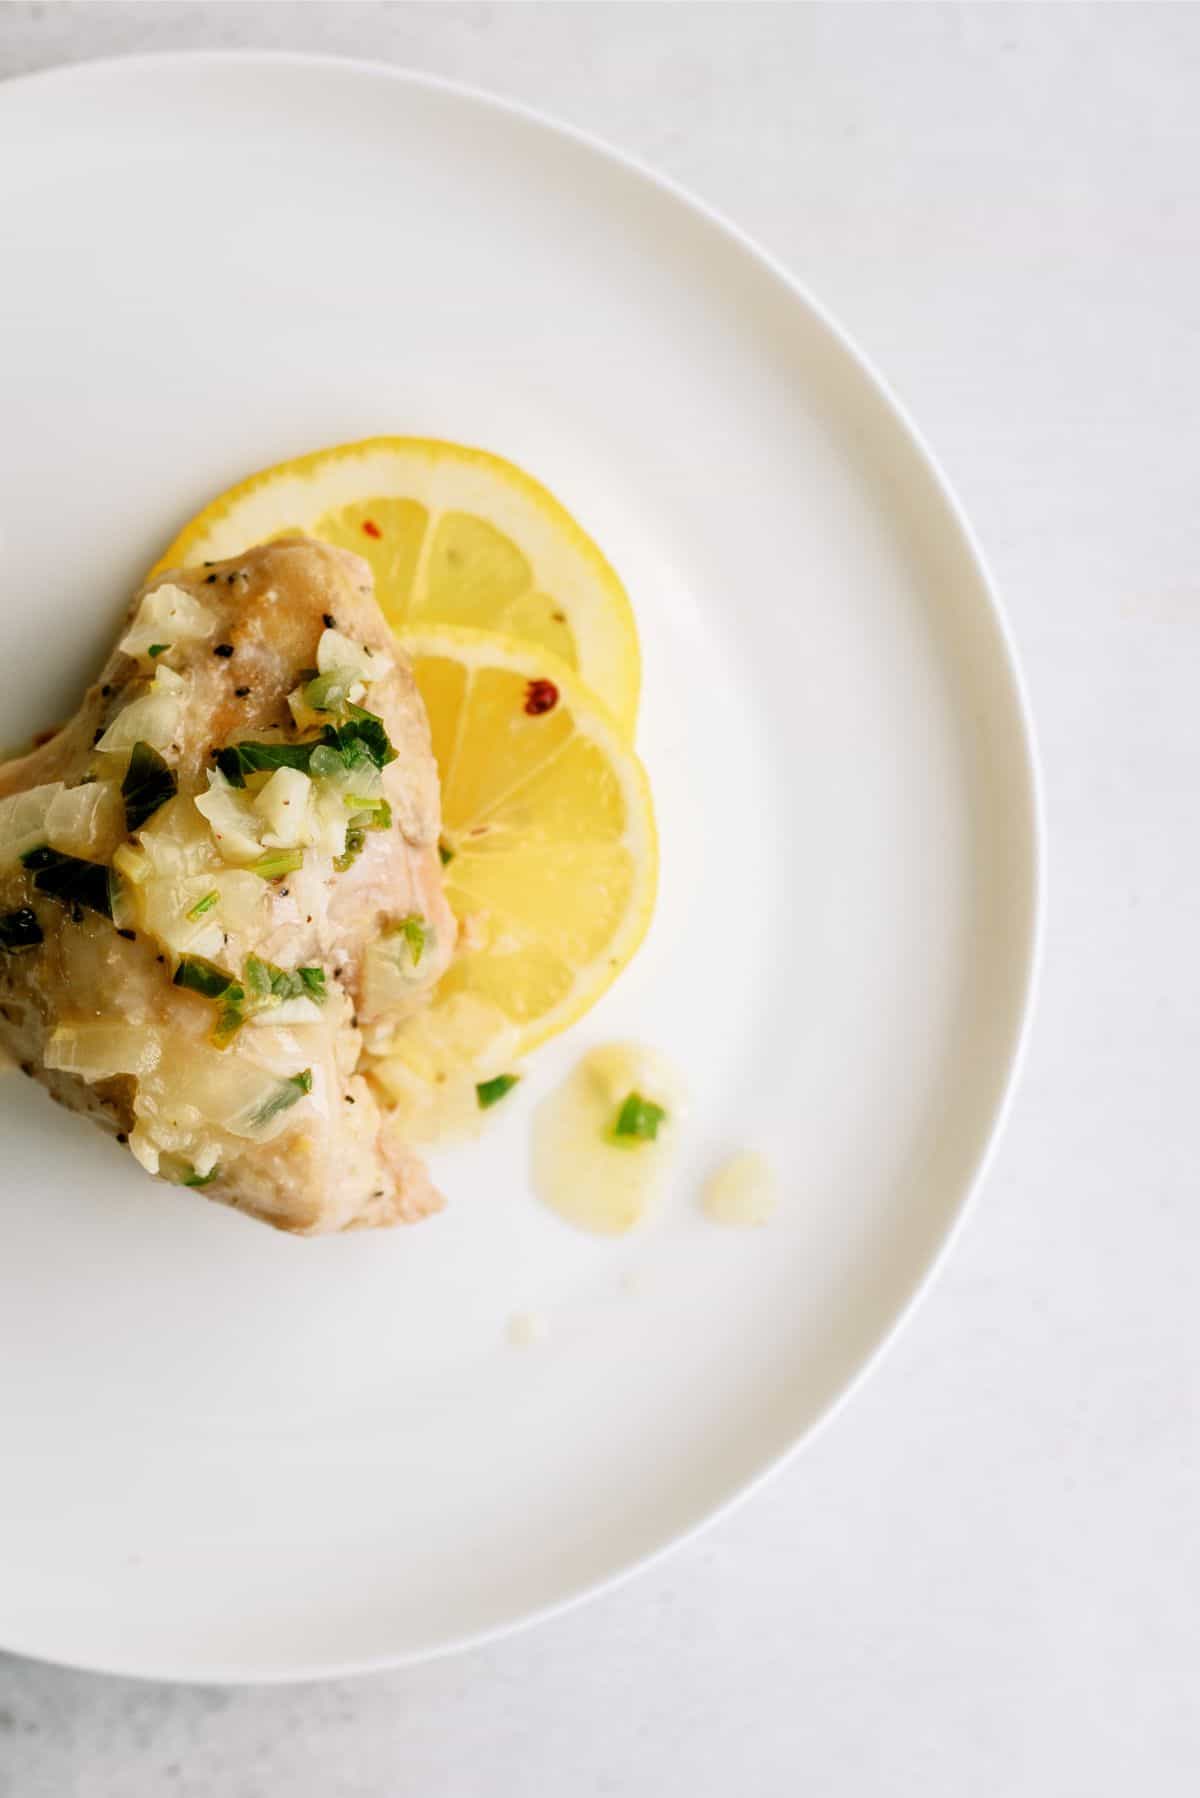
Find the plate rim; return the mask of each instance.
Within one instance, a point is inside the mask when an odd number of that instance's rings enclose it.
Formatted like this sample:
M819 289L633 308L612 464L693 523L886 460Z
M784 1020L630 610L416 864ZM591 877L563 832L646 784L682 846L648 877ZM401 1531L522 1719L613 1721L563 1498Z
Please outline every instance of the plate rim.
M936 453L869 354L790 268L734 220L673 177L600 135L519 100L424 69L362 57L265 48L168 50L74 60L0 79L0 120L10 93L41 85L108 80L127 72L188 65L326 68L465 101L572 143L664 196L700 220L747 257L814 320L871 390L917 459L964 551L996 631L999 661L1010 692L1028 804L1028 887L1022 907L1026 946L1011 1038L995 1104L945 1225L925 1265L845 1384L789 1443L688 1525L608 1573L498 1623L397 1653L245 1666L227 1658L204 1668L70 1657L3 1640L0 1649L43 1664L148 1681L204 1685L287 1685L413 1667L495 1643L614 1591L730 1515L813 1442L849 1404L899 1338L930 1291L979 1197L1007 1125L1027 1055L1040 990L1046 927L1046 830L1044 777L1028 686L999 588L972 523Z

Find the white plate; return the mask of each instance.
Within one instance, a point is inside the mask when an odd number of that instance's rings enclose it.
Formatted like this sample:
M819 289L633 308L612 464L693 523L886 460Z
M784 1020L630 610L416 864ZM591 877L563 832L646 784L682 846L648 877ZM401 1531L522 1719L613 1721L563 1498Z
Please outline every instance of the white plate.
M1009 644L968 529L918 438L832 323L760 252L685 196L592 143L482 97L376 68L287 58L194 56L83 66L0 91L0 463L6 732L16 737L72 707L136 578L193 508L244 471L315 445L386 430L452 436L508 454L551 485L603 544L631 589L646 647L643 747L660 804L664 882L649 944L600 1009L543 1057L484 1145L438 1164L452 1207L415 1231L296 1242L156 1183L15 1075L0 1081L4 1205L0 1217L0 1642L12 1649L106 1669L205 1679L288 1678L415 1659L506 1629L607 1582L700 1524L810 1432L878 1349L929 1270L978 1175L1006 1096L1028 1007L1037 933L1039 836L1029 729ZM692 1085L692 1121L672 1200L645 1235L616 1244L576 1235L528 1195L528 1112L586 1045L633 1033L674 1054ZM767 1149L786 1185L782 1217L758 1234L718 1230L697 1214L697 1185L717 1157L746 1143ZM506 1320L527 1309L546 1314L549 1339L525 1350L506 1343Z

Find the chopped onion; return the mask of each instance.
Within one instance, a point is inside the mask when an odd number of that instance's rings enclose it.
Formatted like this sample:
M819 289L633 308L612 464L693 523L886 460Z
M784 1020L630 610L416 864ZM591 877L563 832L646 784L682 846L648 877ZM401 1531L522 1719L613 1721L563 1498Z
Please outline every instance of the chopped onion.
M43 785L0 799L0 864L18 860L31 849L47 841L46 820L51 804L64 790L62 782Z
M229 863L248 865L257 860L263 852L262 830L264 822L255 809L255 796L246 790L234 788L218 768L208 771L208 791L194 799L195 807L208 822L217 851Z
M90 1083L124 1074L143 1078L152 1073L161 1060L162 1046L158 1033L151 1029L103 1021L83 1021L73 1024L60 1024L52 1033L46 1043L44 1059L47 1068L76 1074Z
M160 664L146 692L125 706L99 740L96 749L107 754L131 750L135 742L142 741L161 751L170 746L178 729L183 708L182 697L185 684L181 676Z
M393 665L391 658L381 651L372 651L333 628L326 628L318 642L316 663L319 674L344 673L350 682L366 683L378 678L390 671Z
M124 809L120 788L115 781L102 780L60 791L53 799L46 813L45 826L46 840L54 849L86 859L103 861L109 858L124 834Z
M261 840L266 847L296 847L312 845L318 835L312 801L312 784L307 774L297 769L284 766L274 771L263 787L254 797L253 806L266 828Z
M178 585L166 582L144 595L133 623L119 645L124 652L135 657L146 657L151 645L164 645L169 648L179 644L204 640L211 635L215 627L215 618L211 611Z

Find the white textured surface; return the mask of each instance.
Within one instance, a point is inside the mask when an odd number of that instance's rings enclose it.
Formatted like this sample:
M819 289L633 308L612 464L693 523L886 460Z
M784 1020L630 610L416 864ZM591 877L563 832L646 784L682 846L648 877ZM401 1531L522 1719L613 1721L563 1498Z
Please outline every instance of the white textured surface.
M134 7L99 5L0 11L0 73L134 48L223 43L274 44L377 55L494 87L584 124L657 163L737 218L802 275L875 357L944 460L988 549L1026 661L1042 739L1051 832L1051 902L1042 1011L1011 1128L981 1202L945 1273L880 1372L826 1435L745 1509L637 1583L548 1627L457 1660L362 1682L243 1694L161 1689L0 1660L1 1798L141 1798L174 1795L495 1798L527 1792L668 1794L919 1793L925 1798L1191 1793L1200 1749L1195 1693L1200 1565L1194 1088L1200 1022L1194 952L1200 531L1195 492L1200 410L1200 133L1193 96L1200 12L1185 8Z

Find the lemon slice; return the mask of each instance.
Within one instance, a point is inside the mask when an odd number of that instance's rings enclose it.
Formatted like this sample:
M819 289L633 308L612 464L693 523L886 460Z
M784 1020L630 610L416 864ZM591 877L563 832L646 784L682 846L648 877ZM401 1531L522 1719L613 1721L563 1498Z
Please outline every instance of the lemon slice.
M445 624L497 631L552 652L599 694L629 737L635 727L640 679L640 650L630 602L619 580L596 545L548 491L517 467L488 453L449 442L403 437L380 437L308 454L253 475L211 502L174 540L153 571L231 557L257 543L297 529L365 556L373 568L378 599L394 628L423 628Z
M494 1059L497 1041L514 1060L578 1018L610 986L641 944L651 918L657 883L657 846L650 792L643 768L614 719L568 667L529 645L484 633L447 629L404 636L428 714L442 788L444 885L460 925L460 948L436 992L432 1010L489 1019L480 1043ZM470 1051L460 1028L453 1039L460 1058Z

